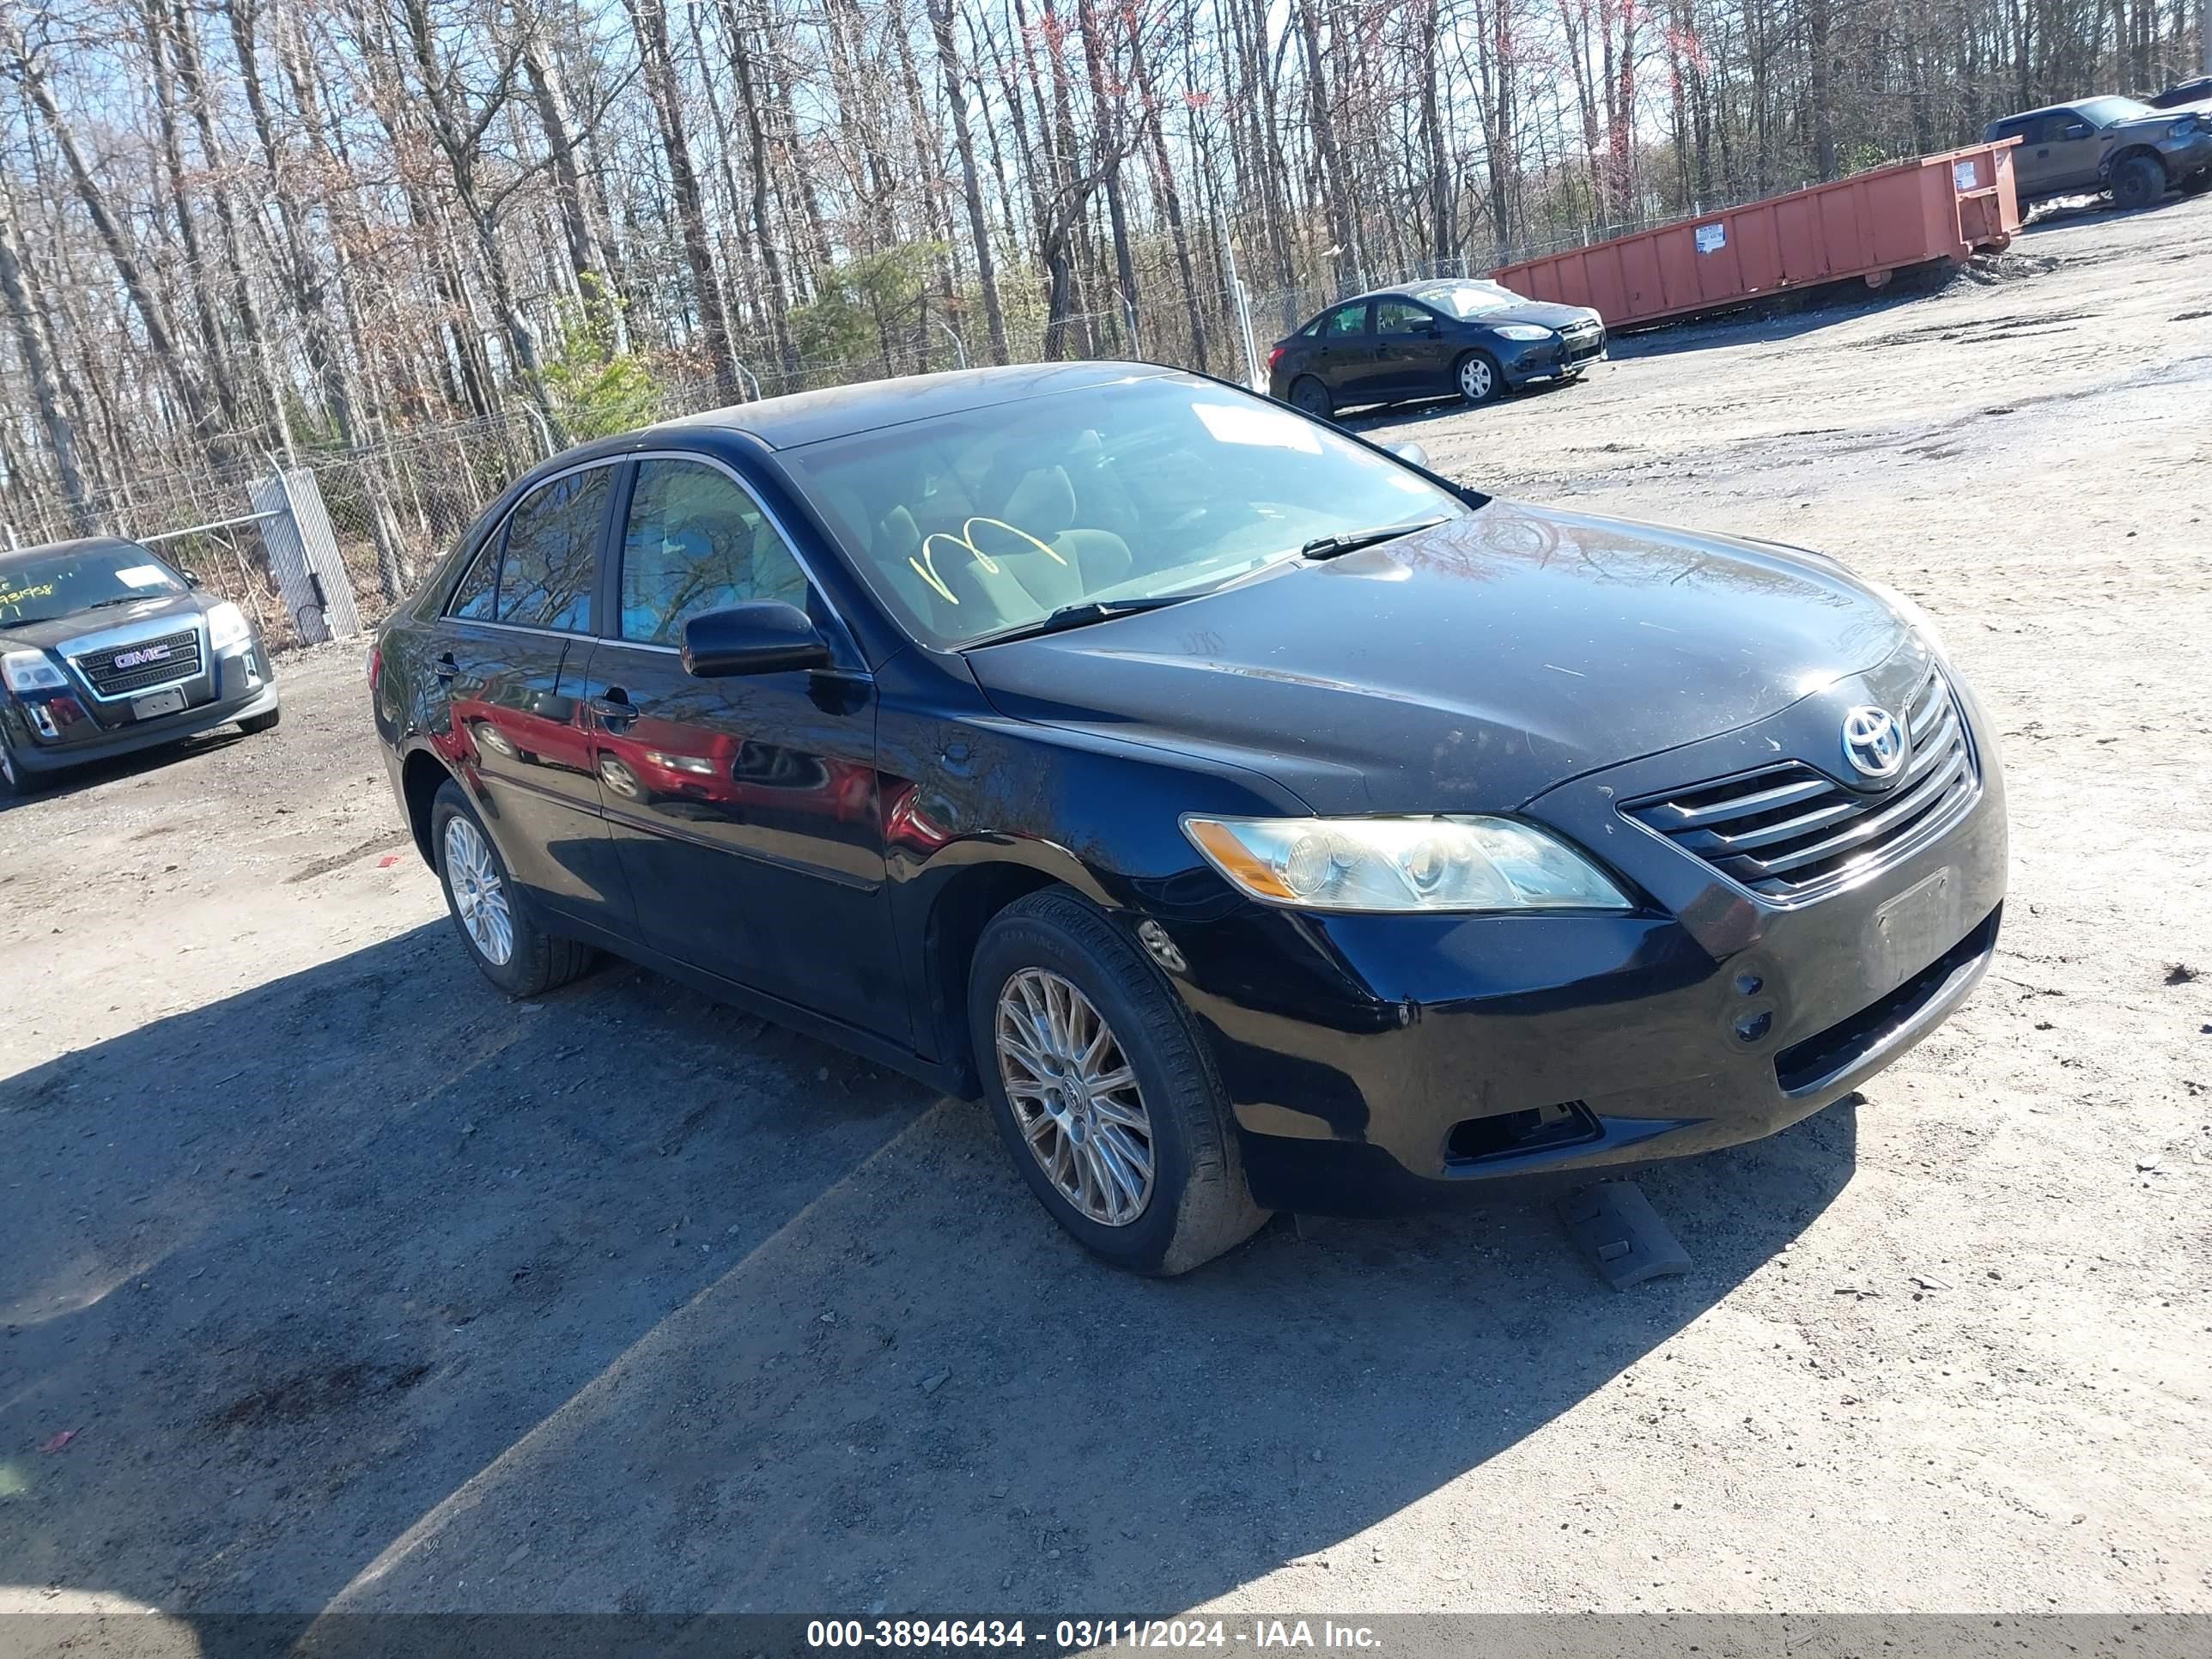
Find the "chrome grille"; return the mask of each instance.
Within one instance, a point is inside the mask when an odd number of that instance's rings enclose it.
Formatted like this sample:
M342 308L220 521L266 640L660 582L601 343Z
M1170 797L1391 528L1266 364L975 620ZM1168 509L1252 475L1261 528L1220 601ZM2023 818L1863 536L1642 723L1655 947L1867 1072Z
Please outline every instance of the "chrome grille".
M104 697L121 697L154 686L168 684L201 672L201 652L198 631L189 629L178 633L106 647L72 656L70 660L95 692ZM161 653L153 661L129 660L149 652ZM118 666L118 659L126 659L127 665Z
M1626 804L1620 810L1756 893L1782 900L1807 896L1831 889L1948 828L1979 793L1978 771L1954 695L1939 671L1932 668L1907 705L1910 761L1893 787L1876 793L1846 787L1803 763L1791 763L1656 799Z

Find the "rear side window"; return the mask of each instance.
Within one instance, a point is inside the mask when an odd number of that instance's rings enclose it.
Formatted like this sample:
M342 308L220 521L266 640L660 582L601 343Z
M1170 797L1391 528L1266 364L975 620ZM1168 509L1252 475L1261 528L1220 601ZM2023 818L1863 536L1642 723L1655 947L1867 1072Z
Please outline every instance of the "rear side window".
M613 468L603 466L571 473L544 484L523 499L509 517L499 576L496 620L517 625L578 633L588 631L596 552L605 527Z
M624 537L621 588L621 638L642 643L679 644L683 624L694 616L757 600L778 600L805 610L808 605L808 582L798 561L752 497L718 468L696 461L647 459L638 466Z
M1365 331L1368 307L1365 301L1341 307L1328 316L1322 327L1322 337L1326 339L1360 334Z
M493 618L494 594L501 538L495 534L487 538L453 593L447 614L461 619L488 621Z

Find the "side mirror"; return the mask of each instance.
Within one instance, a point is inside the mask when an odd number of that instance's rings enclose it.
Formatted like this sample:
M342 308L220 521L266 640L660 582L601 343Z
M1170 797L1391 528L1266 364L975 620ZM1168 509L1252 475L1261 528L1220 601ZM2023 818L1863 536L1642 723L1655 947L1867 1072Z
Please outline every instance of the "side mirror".
M1414 466L1427 470L1430 465L1430 459L1424 447L1411 441L1389 446L1389 453Z
M203 580L197 572L187 569L179 572L188 587L197 589L204 586Z
M833 660L830 647L807 616L796 607L777 601L757 601L695 617L684 625L681 659L687 672L696 678L721 678L830 667Z
M2092 129L2085 124L2075 123L2069 125L2062 132L2062 138L2065 140L2078 140L2091 136Z

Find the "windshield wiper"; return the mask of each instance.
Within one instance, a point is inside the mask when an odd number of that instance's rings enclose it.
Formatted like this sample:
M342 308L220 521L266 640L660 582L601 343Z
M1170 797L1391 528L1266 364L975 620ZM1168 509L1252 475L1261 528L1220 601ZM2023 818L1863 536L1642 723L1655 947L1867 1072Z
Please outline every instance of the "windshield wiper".
M138 593L133 593L104 598L92 602L82 608L91 610L135 603L148 598L160 596Z
M968 648L1040 636L1163 608L1196 596L1194 592L1121 600L1089 601L1059 608L1040 620L988 635L968 642Z
M1315 538L1304 544L1300 550L1303 556L1314 560L1328 559L1407 536L1448 521L1443 516L1419 520L1384 526Z

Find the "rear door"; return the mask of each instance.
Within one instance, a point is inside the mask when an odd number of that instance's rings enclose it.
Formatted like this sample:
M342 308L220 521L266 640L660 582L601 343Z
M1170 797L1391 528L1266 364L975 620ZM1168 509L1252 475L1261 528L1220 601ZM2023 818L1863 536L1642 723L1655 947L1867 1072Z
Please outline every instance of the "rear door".
M733 471L699 454L641 455L634 465L612 580L614 605L584 680L600 801L636 903L641 939L669 956L902 1042L912 1034L890 924L874 757L876 692L842 627L776 523ZM686 672L680 658L683 623L694 616L762 599L805 609L838 652L840 667L702 680Z
M591 646L599 556L608 526L619 464L600 463L574 469L547 480L522 497L483 546L452 595L431 655L447 720L437 741L451 763L473 775L489 827L514 877L548 905L599 921L622 922L629 906L599 817L598 787L577 696Z
M1372 389L1378 395L1406 397L1446 394L1456 391L1450 371L1455 343L1447 337L1443 322L1436 313L1412 300L1391 298L1373 301L1372 323L1375 342L1375 376Z
M1359 389L1373 377L1372 342L1368 327L1369 303L1364 300L1337 307L1325 315L1316 332L1310 368L1341 400L1352 400L1364 394Z

